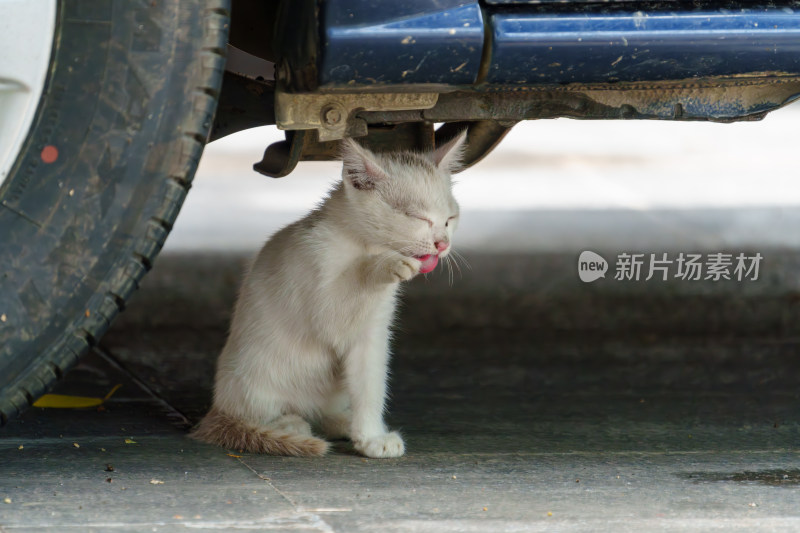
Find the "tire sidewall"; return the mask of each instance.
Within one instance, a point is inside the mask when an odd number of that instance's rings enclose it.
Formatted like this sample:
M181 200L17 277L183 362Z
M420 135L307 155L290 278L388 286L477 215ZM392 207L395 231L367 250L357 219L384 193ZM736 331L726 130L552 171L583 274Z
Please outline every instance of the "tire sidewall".
M151 265L175 219L197 165L212 119L224 64L222 53L226 39L227 13L225 1L212 3L195 1L107 2L59 2L49 76L33 125L12 170L0 190L0 356L0 414L4 419L31 402L102 335Z

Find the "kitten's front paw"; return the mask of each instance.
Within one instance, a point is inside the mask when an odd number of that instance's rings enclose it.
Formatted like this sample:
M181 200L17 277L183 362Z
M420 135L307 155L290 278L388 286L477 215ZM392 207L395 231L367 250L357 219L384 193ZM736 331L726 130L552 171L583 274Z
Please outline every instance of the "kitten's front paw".
M402 256L391 265L390 272L394 277L397 282L407 281L419 273L421 262L415 258Z
M389 432L370 438L361 440L357 440L353 442L355 449L360 453L368 457L375 458L386 458L399 457L404 454L404 443L398 432Z

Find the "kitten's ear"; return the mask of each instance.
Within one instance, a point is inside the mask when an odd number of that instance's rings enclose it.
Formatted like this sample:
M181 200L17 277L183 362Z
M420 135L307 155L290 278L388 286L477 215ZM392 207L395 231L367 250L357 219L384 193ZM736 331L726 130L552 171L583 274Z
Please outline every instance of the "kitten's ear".
M434 163L438 168L454 173L460 169L461 164L461 160L465 146L467 135L466 129L449 141L435 149L432 155Z
M343 178L352 185L355 189L364 190L371 190L375 188L378 182L386 179L387 175L380 165L375 155L369 150L363 147L354 140L350 138L346 138L341 141L341 151L343 163Z

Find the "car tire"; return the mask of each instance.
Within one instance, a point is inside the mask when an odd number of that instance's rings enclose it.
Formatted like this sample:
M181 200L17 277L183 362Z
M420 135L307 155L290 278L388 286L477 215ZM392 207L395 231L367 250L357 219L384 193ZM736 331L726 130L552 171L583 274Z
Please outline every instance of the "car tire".
M92 2L60 1L57 8L55 31L47 79L32 126L0 191L0 424L26 409L98 341L138 285L164 243L189 188L211 126L222 78L229 20L228 0L182 0L134 1L100 0Z

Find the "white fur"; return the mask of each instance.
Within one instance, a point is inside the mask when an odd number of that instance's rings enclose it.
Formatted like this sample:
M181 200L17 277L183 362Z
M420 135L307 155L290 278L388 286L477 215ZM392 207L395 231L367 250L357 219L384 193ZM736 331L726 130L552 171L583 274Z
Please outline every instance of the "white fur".
M226 414L263 427L280 427L288 416L297 415L321 428L330 437L350 436L358 452L371 457L395 457L404 454L404 444L398 433L388 431L383 421L390 334L399 282L414 278L422 264L414 256L436 253L435 242L450 242L458 219L458 206L451 193L450 171L456 167L465 135L460 136L432 154L374 154L352 141L343 142L343 179L315 211L275 234L262 249L243 282L233 318L230 335L219 359L215 387L214 406ZM306 428L295 428L296 432L307 433ZM439 258L451 251L448 247Z

